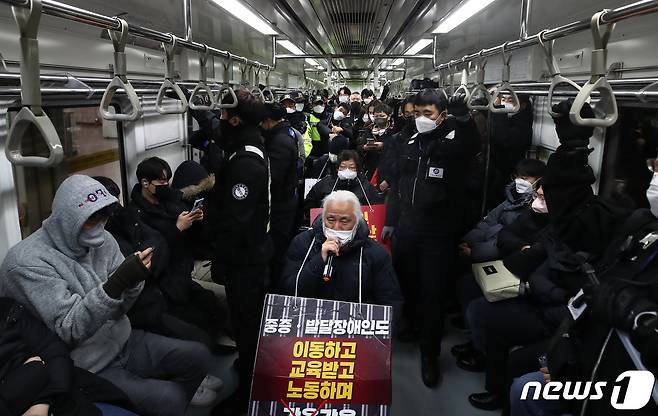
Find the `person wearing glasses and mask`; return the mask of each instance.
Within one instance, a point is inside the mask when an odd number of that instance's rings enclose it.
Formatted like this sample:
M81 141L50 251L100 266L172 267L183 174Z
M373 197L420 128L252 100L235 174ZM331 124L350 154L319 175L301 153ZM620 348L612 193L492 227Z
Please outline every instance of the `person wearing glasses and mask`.
M443 90L425 89L418 94L414 101L415 124L418 132L404 142L398 142L396 171L392 179L393 187L387 200L387 219L382 238L395 237L393 254L407 307L401 338L412 340L419 336L422 376L423 382L429 387L435 386L439 379L439 366L438 359L441 349L444 297L449 288L450 266L453 259L457 233L462 225L463 208L469 196L465 190L468 168L479 149L480 137L464 101L464 95L455 95L449 100Z
M309 192L304 202L304 216L309 215L310 209L321 207L323 199L332 192L338 190L346 190L354 193L362 204L367 205L379 204L383 202L376 189L370 184L365 176L361 171L360 159L356 151L350 150L345 150L339 154L336 163L337 169L336 173L325 177L313 186Z
M374 183L373 178L374 176L379 191L384 192L390 188L391 178L393 175L396 157L393 150L396 137L392 130L393 125L392 120L393 109L389 106L383 103L377 102L378 104L371 108L371 115L372 123L370 127L365 133L364 141L360 145L360 149L363 153L364 165L364 170L366 177Z

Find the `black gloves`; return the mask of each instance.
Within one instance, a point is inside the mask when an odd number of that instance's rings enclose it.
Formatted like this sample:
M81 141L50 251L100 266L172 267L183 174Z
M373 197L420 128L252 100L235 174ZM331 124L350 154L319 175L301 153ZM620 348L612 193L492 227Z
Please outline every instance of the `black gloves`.
M569 117L569 112L574 101L573 97L552 106L552 111L560 115L552 117L556 127L556 131L561 144L570 149L587 149L590 137L593 135L593 127L576 126L572 123ZM584 118L595 118L594 112L589 104L585 104L582 109L580 115Z
M451 96L448 101L448 113L454 116L457 120L462 121L466 120L470 114L469 110L466 104L466 95L462 93L458 93Z
M151 272L147 269L143 264L138 255L133 254L125 258L123 262L108 279L102 287L109 296L114 299L120 299L121 295L125 290L133 287L142 281L146 280Z

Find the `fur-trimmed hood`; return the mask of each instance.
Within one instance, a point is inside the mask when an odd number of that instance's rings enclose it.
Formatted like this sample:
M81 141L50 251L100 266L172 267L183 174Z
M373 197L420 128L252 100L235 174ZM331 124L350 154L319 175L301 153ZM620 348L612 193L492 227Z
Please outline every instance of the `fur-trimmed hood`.
M211 174L196 185L191 185L184 187L180 190L182 193L182 199L186 201L193 201L198 194L212 190L215 184L215 175Z

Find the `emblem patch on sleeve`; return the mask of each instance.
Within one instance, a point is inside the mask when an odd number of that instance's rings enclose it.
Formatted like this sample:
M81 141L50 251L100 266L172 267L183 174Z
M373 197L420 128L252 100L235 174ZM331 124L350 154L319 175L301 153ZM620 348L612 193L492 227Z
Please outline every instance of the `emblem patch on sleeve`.
M239 183L235 185L234 185L232 189L232 193L233 197L237 200L242 200L246 199L249 193L248 187L245 184Z

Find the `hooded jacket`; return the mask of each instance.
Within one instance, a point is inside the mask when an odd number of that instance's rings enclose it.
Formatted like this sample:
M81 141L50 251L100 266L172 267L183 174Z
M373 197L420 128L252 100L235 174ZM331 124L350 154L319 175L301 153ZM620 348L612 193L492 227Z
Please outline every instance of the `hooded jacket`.
M322 277L324 264L321 254L321 248L326 239L323 232L321 216L314 223L313 228L296 236L288 250L282 282L282 293L305 297L352 302L372 303L393 306L395 311L399 312L403 302L399 286L390 256L381 245L368 237L368 227L364 220L360 221L352 241L340 249L340 255L335 257L333 261L334 272L331 280L325 284Z
M69 346L75 365L93 372L98 372L107 366L123 348L131 333L131 327L126 314L143 287L143 283L123 292L120 299L113 299L106 293L102 286L124 260L117 243L109 232L104 231L105 240L102 246L95 248L87 248L79 244L78 240L83 224L92 214L118 201L101 184L87 176L73 175L65 180L56 192L50 217L45 220L41 228L10 249L0 269L0 295L10 297L22 303L37 316Z
M462 241L468 243L471 249L471 258L473 262L481 262L494 260L500 257L496 243L497 237L502 228L511 224L516 220L532 200L529 194L519 195L515 190L515 185L511 184L506 187L506 200L488 213L488 215L463 237Z

